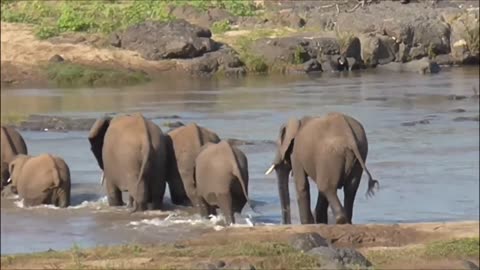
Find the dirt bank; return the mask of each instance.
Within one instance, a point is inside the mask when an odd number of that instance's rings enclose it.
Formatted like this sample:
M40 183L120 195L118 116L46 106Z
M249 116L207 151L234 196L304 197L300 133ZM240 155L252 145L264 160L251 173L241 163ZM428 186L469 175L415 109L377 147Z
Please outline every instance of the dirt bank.
M198 238L169 245L148 246L131 244L117 247L102 247L84 250L74 247L70 251L60 252L53 251L13 256L1 256L2 269L36 269L73 267L104 269L134 268L149 269L153 268L172 269L199 268L202 263L216 263L220 261L240 269L287 269L303 267L312 268L312 256L288 248L288 239L298 232L316 232L331 242L337 247L356 247L376 268L391 269L466 269L466 259L478 265L478 252L479 221L448 223L426 223L391 225L355 225L329 226L325 225L231 228L205 234ZM255 266L253 268L239 268L243 265Z

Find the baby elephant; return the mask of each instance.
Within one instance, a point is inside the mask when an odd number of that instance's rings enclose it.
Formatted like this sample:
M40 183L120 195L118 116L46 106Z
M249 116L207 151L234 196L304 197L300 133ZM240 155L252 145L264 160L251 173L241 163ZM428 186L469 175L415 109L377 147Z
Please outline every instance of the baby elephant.
M248 170L248 163L245 154L225 141L221 141L218 143L208 143L202 147L202 149L195 162L195 183L197 195L197 205L203 218L211 214L216 215L216 207L220 208L225 217L227 225L235 223L234 217L234 213L240 213L245 205L248 201L248 183L249 179Z
M52 204L59 207L68 207L70 204L70 192L71 184L69 167L62 158L49 154L42 154L37 156L33 156L21 154L16 156L9 164L10 179L6 183L12 183L12 191L24 199L24 207L33 206L43 204Z

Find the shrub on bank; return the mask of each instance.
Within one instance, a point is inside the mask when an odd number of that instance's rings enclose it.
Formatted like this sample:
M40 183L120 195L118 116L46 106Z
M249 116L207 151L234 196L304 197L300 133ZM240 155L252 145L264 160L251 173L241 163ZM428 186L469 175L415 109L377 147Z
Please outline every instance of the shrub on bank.
M42 40L66 32L88 32L109 34L115 31L147 20L166 21L174 19L170 12L171 7L189 5L202 10L206 10L210 8L217 8L224 9L236 16L254 16L255 8L252 1L236 0L183 0L167 1L149 0L121 1L117 0L103 1L98 0L90 1L70 1L66 0L48 1L39 0L29 1L8 0L1 2L2 13L1 20L6 22L34 24L36 36ZM219 25L219 30L225 30L229 25Z

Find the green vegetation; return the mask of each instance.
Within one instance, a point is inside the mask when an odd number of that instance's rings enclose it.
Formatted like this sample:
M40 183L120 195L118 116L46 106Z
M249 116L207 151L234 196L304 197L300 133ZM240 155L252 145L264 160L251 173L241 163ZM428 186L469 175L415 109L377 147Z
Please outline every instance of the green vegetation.
M184 0L168 1L146 0L124 1L103 1L99 0L85 1L74 1L68 0L46 1L41 0L29 1L17 1L12 0L1 2L2 13L1 20L7 22L34 24L36 36L42 40L66 32L91 32L107 34L119 29L148 20L163 21L174 19L170 12L170 6L190 5L204 10L214 7L224 9L237 16L250 16L255 14L255 7L251 1L231 0ZM224 30L228 25L222 21L217 27Z
M469 27L467 23L466 26L466 30L465 39L467 46L468 50L473 54L478 53L480 52L480 27L478 23L476 23L473 27Z
M51 63L46 68L47 74L49 81L57 87L73 87L88 86L92 87L107 86L131 85L149 81L148 76L141 72L135 71L132 72L108 69L89 67L77 64L65 63Z
M336 37L339 44L340 50L342 52L346 51L346 50L350 45L354 39L355 37L353 33L347 32L340 32L336 31Z
M402 249L396 250L398 249L375 250L366 252L366 257L376 266L397 261L405 260L405 258L409 258L411 260L423 260L446 259L459 259L478 258L480 255L480 249L479 251L480 244L478 236L477 238L467 238L452 240L445 240L433 242L421 247L415 247Z
M129 261L140 258L156 258L150 262L140 266L143 268L154 269L186 269L207 258L214 260L237 261L247 261L255 265L256 269L311 269L319 266L318 259L295 250L286 243L264 242L258 243L240 242L222 245L208 245L181 247L171 245L151 246L126 245L114 247L99 247L91 249L81 249L75 245L70 250L61 252L46 252L6 256L2 256L1 261L2 267L13 268L17 265L30 266L52 265L54 263L61 268L90 269L88 268L105 269L104 267L95 266L92 262L105 261L109 269L129 268L135 267L135 265L129 265Z
M217 34L226 32L230 30L231 30L231 28L230 21L226 19L225 20L217 21L213 23L211 29L214 34Z

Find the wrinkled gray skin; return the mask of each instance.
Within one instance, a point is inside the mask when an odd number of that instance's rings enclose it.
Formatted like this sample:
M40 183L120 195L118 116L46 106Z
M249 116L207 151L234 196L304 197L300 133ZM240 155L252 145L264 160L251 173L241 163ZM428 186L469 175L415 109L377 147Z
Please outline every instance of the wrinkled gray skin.
M291 224L288 181L289 174L292 170L296 189L301 224L322 223L328 223L327 208L331 205L337 224L352 223L353 207L354 201L363 171L365 170L369 178L367 195L373 195L373 189L379 183L372 178L365 165L368 151L368 144L366 135L362 125L355 119L346 115L338 113L330 113L323 117L312 117L308 116L301 119L292 118L280 128L280 133L277 142L277 152L272 166L265 174L269 174L274 168L277 176L282 212L282 220L284 224ZM315 211L315 221L310 208L310 198L308 177L314 180L319 191ZM337 195L337 189L343 188L344 192L344 208L341 204Z
M167 179L172 202L174 204L188 206L192 206L194 201L196 201L195 194L194 177L193 179L195 161L203 145L207 143L217 143L221 140L216 133L206 128L200 126L194 123L191 123L184 126L179 127L173 130L168 133L169 147L170 145L168 163L169 171Z
M1 171L0 188L1 190L7 184L6 182L10 177L9 169L8 168L8 164L13 160L16 155L21 154L28 154L26 144L23 138L19 132L12 127L1 125L0 150L0 167Z
M216 144L209 143L203 147L195 162L195 181L196 189L199 201L199 209L202 217L206 217L211 214L216 215L216 207L220 208L225 217L227 225L235 223L234 213L240 213L248 200L248 183L249 179L247 158L243 152L225 141L222 141Z
M9 165L9 171L11 175L11 188L12 192L17 194L24 199L24 206L34 206L44 204L52 204L59 207L68 207L70 204L70 192L71 184L69 167L62 158L49 154L43 154L36 156L32 156L20 154L15 157Z
M119 206L124 205L122 198L122 192L128 192L130 197L130 203L133 207L132 212L143 211L147 209L160 209L163 204L163 197L165 192L166 178L167 138L158 126L145 118L140 113L130 115L118 116L114 118L106 117L97 120L90 130L89 139L92 151L100 168L104 171L108 201L110 206Z

